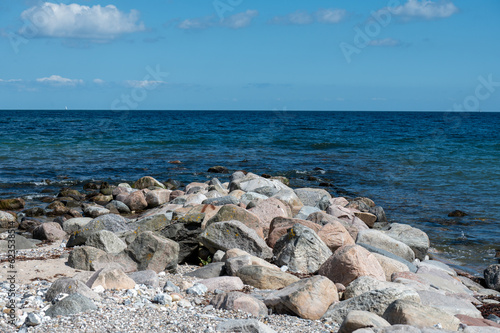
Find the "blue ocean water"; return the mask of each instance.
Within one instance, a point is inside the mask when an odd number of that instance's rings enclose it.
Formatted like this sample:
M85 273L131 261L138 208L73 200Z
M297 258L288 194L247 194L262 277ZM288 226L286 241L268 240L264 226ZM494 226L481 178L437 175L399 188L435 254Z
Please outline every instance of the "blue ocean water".
M205 173L210 166L223 165L232 170L242 169L260 174L264 173L288 176L293 187L316 186L327 181L333 186L325 188L334 195L370 197L385 209L389 220L418 226L429 234L432 244L444 257L465 268L478 272L493 262L494 249L500 248L500 113L382 112L301 112L279 111L270 112L214 111L0 111L0 198L19 196L35 199L45 189L55 189L67 185L77 185L87 180L133 181L147 174L164 181L170 178L185 182L205 180L215 176ZM470 214L462 218L450 218L446 215L455 208ZM178 159L183 164L169 164Z

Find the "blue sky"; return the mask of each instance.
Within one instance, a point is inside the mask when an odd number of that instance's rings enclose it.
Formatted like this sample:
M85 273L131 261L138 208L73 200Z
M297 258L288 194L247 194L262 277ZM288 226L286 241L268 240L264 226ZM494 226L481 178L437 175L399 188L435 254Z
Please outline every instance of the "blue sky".
M231 0L95 1L89 0L52 2L0 0L0 109L97 109L132 110L160 109L175 110L436 110L499 111L500 95L500 2L496 0L443 0L299 1Z

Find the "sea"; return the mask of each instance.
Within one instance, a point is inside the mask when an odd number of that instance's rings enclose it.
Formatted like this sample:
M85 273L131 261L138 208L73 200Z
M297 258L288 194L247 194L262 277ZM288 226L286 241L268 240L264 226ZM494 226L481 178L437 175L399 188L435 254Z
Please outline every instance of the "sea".
M207 173L209 167L221 165L232 171L243 170L259 174L288 176L292 187L322 187L335 196L354 197L367 196L384 208L389 221L409 224L423 230L429 235L433 254L458 268L480 276L488 265L496 263L495 250L500 248L500 113L488 112L458 113L432 112L394 112L232 111L108 111L0 110L0 198L24 197L31 206L39 206L38 198L67 185L82 190L82 184L95 179L112 183L131 182L147 175L162 181L174 179L184 182L205 181L217 176L222 182L228 181L229 175ZM465 217L447 217L454 209L466 212Z

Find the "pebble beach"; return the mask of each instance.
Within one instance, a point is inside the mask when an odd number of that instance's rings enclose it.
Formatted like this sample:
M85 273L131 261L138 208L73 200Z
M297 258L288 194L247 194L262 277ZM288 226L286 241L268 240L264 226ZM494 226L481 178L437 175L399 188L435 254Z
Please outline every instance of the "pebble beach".
M443 262L425 232L403 223L391 223L382 207L369 197L334 197L322 188L290 188L288 178L230 170L217 165L208 170L213 176L210 180L183 184L177 181L161 181L148 176L127 183L87 182L82 187L64 188L28 203L20 197L0 200L0 220L4 231L0 235L0 306L3 312L0 324L1 332L234 332L391 332L395 331L422 332L440 331L500 332L500 264L486 265L482 275L472 275L455 269ZM12 243L16 253L8 251Z

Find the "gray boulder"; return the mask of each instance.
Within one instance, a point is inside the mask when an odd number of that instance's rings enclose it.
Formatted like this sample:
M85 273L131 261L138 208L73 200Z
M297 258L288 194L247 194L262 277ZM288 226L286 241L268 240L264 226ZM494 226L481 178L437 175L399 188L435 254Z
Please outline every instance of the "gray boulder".
M265 316L268 312L267 308L263 302L250 295L236 291L235 291L217 295L212 299L210 303L217 309L223 309L235 311L240 311L252 314L254 316Z
M87 224L84 229L74 232L69 239L67 243L67 247L72 247L85 244L88 237L93 233L102 230L106 230L115 233L123 232L133 230L134 226L125 218L119 215L113 214L107 214L98 217L94 219Z
M500 264L494 264L487 267L484 272L484 276L486 284L489 289L493 289L499 291L500 291Z
M51 302L60 294L62 293L70 295L77 293L84 296L94 300L100 300L101 298L98 294L93 291L83 282L79 280L73 278L63 277L65 278L60 278L53 282L49 289L47 291L45 297L46 301Z
M96 218L99 216L105 215L110 213L110 210L98 205L84 205L83 209L83 215L87 217Z
M443 311L453 315L465 315L474 318L482 318L481 312L469 301L467 299L463 299L459 297L454 297L453 294L445 295L437 292L422 290L418 290L422 305L429 306Z
M322 319L329 319L338 322L342 322L349 312L356 310L364 311L368 311L376 314L382 316L389 305L396 300L401 299L413 301L418 303L420 302L420 298L417 292L413 290L406 290L398 288L389 288L385 289L373 290L341 302L332 305L324 315Z
M251 254L261 258L268 259L272 257L272 251L261 237L257 234L255 230L251 229L242 223L234 220L232 221L227 221L214 223L207 227L201 235L200 240L213 254L218 250L226 251L230 249L237 248L241 249Z
M304 220L308 218L308 216L314 213L321 212L321 211L319 208L310 206L303 206L298 213L293 217L299 219L304 219Z
M114 200L111 201L104 207L110 211L115 210L120 213L123 214L128 214L131 212L129 207L124 203L120 201Z
M206 199L201 203L204 204L211 204L217 206L223 206L229 204L239 205L239 200L235 197L231 195L226 195L226 196L214 198L210 198Z
M46 315L52 317L63 316L67 316L91 310L97 310L97 307L92 300L78 293L75 293L63 299L52 306L45 312Z
M156 272L152 270L143 270L145 271L141 271L129 273L126 275L131 278L137 284L142 284L148 286L146 287L154 288L158 288L159 286L159 280L158 276Z
M358 234L356 241L357 244L366 244L385 250L403 258L412 263L415 259L415 255L412 249L407 245L385 234L380 231L372 229L365 230L361 230Z
M91 246L104 251L108 253L112 253L115 254L120 252L124 250L127 246L124 241L121 240L118 236L111 232L106 230L101 230L91 234L87 239L85 243L86 246Z
M177 267L179 251L179 244L162 236L153 234L150 230L139 234L135 240L127 247L126 252L134 261L138 263L138 270L142 270L151 269L158 273L162 271L175 271Z
M202 223L203 217L201 220L185 218L183 221L178 221L163 228L160 233L164 237L173 240L179 244L179 254L178 263L182 263L192 261L197 259L198 255L199 241L199 237L202 231ZM199 214L203 216L205 214Z
M183 275L188 276L199 278L202 279L208 279L216 277L221 276L224 271L225 263L223 262L214 262L216 263L211 263L207 265L190 272Z
M361 243L357 245L359 245L366 249L372 253L381 255L397 261L407 266L409 271L414 273L417 272L417 266L411 262L401 257L383 249L382 249L366 244Z
M91 221L92 221L92 218L84 217L80 218L75 218L69 219L64 221L62 226L64 231L69 234L71 234L80 230L84 229L85 226Z
M339 329L338 333L350 333L355 331L361 328L381 328L390 326L390 323L381 317L373 313L366 311L361 311L355 310L350 312L342 323Z
M381 231L387 235L409 246L414 252L416 257L420 260L424 260L430 246L430 242L427 234L421 230L417 228L412 227L409 225L396 223L392 223L382 230Z
M307 274L316 272L320 267L332 254L331 250L327 246L312 229L298 223L289 229L287 234L281 237L275 245L273 251L276 257L275 263L279 266L285 265L289 267L290 271L294 272Z
M266 325L262 323L256 319L231 319L233 320L228 320L221 323L217 325L216 330L218 332L224 332L231 333L235 332L248 333L275 333L275 331Z
M301 188L293 190L303 204L306 206L310 206L318 208L321 210L326 210L329 205L329 201L332 197L327 191L323 189L309 188Z
M35 247L35 243L29 240L23 236L15 234L14 239L16 250L26 249L30 249ZM7 253L9 249L13 249L8 245L12 246L10 241L9 243L8 239L10 238L5 239L7 240L0 240L0 253Z
M97 269L96 264L101 256L106 255L106 252L102 250L89 246L78 246L73 249L70 253L68 259L68 266L69 266L75 269L90 271L93 271Z

